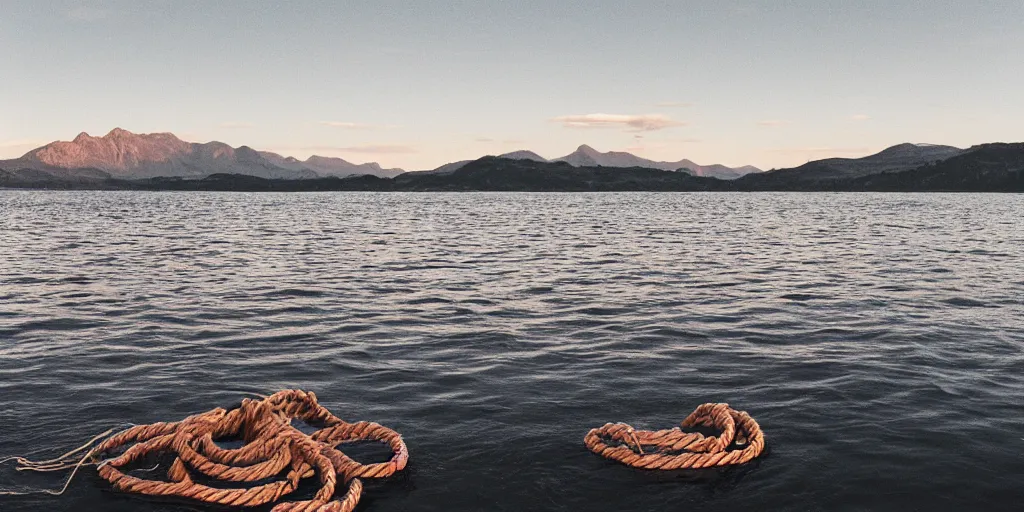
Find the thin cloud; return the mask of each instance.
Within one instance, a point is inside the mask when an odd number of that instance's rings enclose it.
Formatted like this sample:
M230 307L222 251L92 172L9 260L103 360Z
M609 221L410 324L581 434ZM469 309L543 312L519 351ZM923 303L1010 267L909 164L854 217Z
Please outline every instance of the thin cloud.
M690 107L694 105L690 102L672 101L668 101L664 102L661 102L654 105L658 107L671 108L679 108Z
M49 141L38 140L34 139L18 139L12 140L0 141L0 159L13 158L18 158L22 156L26 153L32 150L47 144Z
M14 140L0 141L0 149L4 149L28 147L37 147L48 143L46 141L35 139L16 139Z
M784 126L790 124L790 121L780 120L763 120L758 122L757 120L756 125L762 127L779 127Z
M363 145L361 146L353 146L337 148L337 152L348 153L375 154L409 154L418 152L414 147L405 145Z
M110 12L100 8L82 5L64 10L61 14L67 19L80 22L92 22L105 20L110 16Z
M732 5L729 9L734 16L739 16L746 17L755 15L759 14L759 10L756 7L748 5Z
M563 127L578 129L601 128L617 128L632 132L642 132L655 131L685 125L680 121L674 120L667 116L660 114L634 115L627 115L596 113L595 114L573 115L554 117L551 121L561 123Z
M808 156L818 156L822 155L827 156L858 154L865 154L870 152L870 148L862 147L798 147L794 148L775 148L766 150L767 152L777 154Z
M681 144L700 143L704 141L702 139L687 137L668 137L652 135L643 136L647 142L655 144L676 145Z
M379 52L388 55L402 55L407 56L416 55L420 53L416 48L408 47L380 47L376 50Z
M223 128L234 129L254 128L255 124L247 122L229 121L219 123L219 127Z
M319 124L326 127L346 129L357 130L367 130L386 129L397 128L397 126L391 125L382 125L362 123L338 121L321 121Z
M419 150L412 146L402 145L363 145L359 146L314 146L278 147L271 149L271 151L283 153L300 152L328 153L348 153L371 154L406 154L417 153Z
M871 119L872 118L868 115L864 114L854 114L856 115L852 115L850 119L854 121L866 121Z

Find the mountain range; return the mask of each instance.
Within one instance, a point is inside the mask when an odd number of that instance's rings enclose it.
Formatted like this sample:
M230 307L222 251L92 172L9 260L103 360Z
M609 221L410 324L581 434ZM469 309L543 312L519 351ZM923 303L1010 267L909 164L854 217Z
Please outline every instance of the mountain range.
M695 176L712 177L723 179L736 179L748 174L762 172L758 168L751 166L732 168L719 164L701 165L687 159L674 162L663 162L646 159L627 152L600 152L587 145L581 145L572 154L549 160L529 150L521 150L498 155L501 158L542 162L565 162L574 167L602 167L623 168L638 167L671 171L683 171ZM429 172L436 173L450 173L470 163L472 159L443 165Z
M533 158L513 158L487 157L471 162L448 174L407 173L386 181L323 185L375 190L620 191L957 191L1024 192L1024 143L989 143L963 149L947 146L908 143L894 146L872 155L855 159L823 159L796 168L749 173L737 179L726 180L641 166L620 168L596 165L574 166L564 161L543 162Z
M192 143L183 141L171 133L136 134L116 127L103 137L95 137L83 132L71 141L58 141L30 151L20 158L0 162L0 167L28 178L88 180L92 179L121 178L135 179L161 176L199 178L218 173L241 174L273 179L306 179L318 177L370 174L382 177L391 177L405 172L400 169L384 169L376 163L354 164L339 158L312 156L304 161L270 152L255 150L247 146L234 148L222 142Z
M794 168L762 172L746 168L732 169L738 176L714 176L717 166L698 166L689 161L655 162L626 153L601 153L586 145L567 156L551 160L526 150L450 164L431 171L403 172L373 164L353 164L341 159L313 156L304 161L246 147L233 148L220 142L201 144L184 142L171 134L136 135L117 128L102 138L82 134L70 142L56 142L37 149L16 160L0 161L0 187L172 190L299 190L460 191L464 190L527 191L613 191L617 190L692 191L962 191L1024 192L1024 143L988 143L965 149L927 144L900 144L862 158L832 158L814 161Z
M780 181L770 176L776 171L755 174L736 180L731 180L694 176L689 173L637 167L617 168L599 166L575 167L565 162L545 162L529 159L514 159L489 156L471 162L450 173L410 172L388 179L369 175L304 179L270 179L238 174L217 174L199 179L171 178L162 177L137 180L111 179L102 181L48 183L49 188L121 189L138 190L283 191L649 191L712 191L733 192L766 190L794 191L1015 192L1024 192L1024 143L994 143L975 146L944 160L931 162L906 170L897 169L854 177ZM0 170L0 185L36 188L40 185L11 182L11 174Z
M762 172L758 168L751 166L732 168L720 164L706 165L700 165L688 159L684 159L673 162L660 162L639 157L627 152L600 152L587 145L581 145L575 152L554 160L566 162L577 167L599 166L604 167L639 167L657 169L669 171L685 171L694 176L711 177L722 179L735 179L748 174Z
M756 178L752 177L742 177L742 181L762 189L784 188L789 185L813 183L823 183L863 177L874 174L896 172L908 170L936 162L940 162L964 153L964 149L940 145L904 143L890 147L878 153L861 158L831 158L814 161L791 169L774 170Z
M302 160L244 146L235 148L221 142L193 143L184 141L171 133L136 134L116 127L101 138L83 132L71 141L57 141L30 151L18 159L0 161L0 169L18 173L23 179L39 181L61 180L140 179L155 177L201 178L213 174L239 174L271 179L309 179L319 177L340 177L356 175L371 175L379 177L394 177L406 171L399 169L386 169L375 163L355 164L339 158L315 156ZM576 167L598 166L609 167L642 167L674 171L682 170L693 175L732 179L760 170L751 166L732 168L721 165L702 166L686 159L675 162L656 162L623 152L601 153L584 144L569 155L551 160L565 162ZM503 158L544 162L548 160L531 151L522 150L504 154ZM472 161L466 160L445 165L429 172L442 173L451 172Z

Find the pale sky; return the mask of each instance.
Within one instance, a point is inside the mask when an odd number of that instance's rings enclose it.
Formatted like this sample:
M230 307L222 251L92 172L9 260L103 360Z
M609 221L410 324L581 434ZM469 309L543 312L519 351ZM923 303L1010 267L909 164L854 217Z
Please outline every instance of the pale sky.
M859 157L904 141L968 146L991 141L1024 141L1024 1L969 2L948 0L592 1L382 0L268 1L130 0L90 1L0 0L0 158L12 158L52 140L69 140L82 131L101 136L116 126L142 133L170 131L191 142L215 140L301 157L318 154L415 170L484 155L528 148L547 157L563 156L585 142L602 151L627 150L651 159L782 168L829 156Z

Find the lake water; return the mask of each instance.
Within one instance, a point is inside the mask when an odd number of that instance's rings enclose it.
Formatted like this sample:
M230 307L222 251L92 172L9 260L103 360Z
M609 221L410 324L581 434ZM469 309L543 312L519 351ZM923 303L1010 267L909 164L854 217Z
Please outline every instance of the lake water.
M244 393L299 388L315 391L326 406L344 419L378 421L403 433L412 454L408 471L385 482L370 482L359 511L623 510L1022 510L1024 485L1024 196L953 194L387 194L363 193L274 194L0 191L0 456L44 449L55 455L112 426L168 420L238 402ZM722 401L751 413L766 431L767 455L740 468L660 473L631 469L592 455L581 442L589 428L620 420L644 428L670 428L702 402ZM0 510L204 511L218 508L118 494L89 469L60 497L0 498ZM58 477L18 474L7 464L0 469L0 487L58 486Z

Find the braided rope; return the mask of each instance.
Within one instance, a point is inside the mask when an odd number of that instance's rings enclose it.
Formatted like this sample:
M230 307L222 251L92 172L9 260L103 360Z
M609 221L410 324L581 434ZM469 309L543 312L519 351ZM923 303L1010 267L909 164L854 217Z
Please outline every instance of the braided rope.
M90 450L78 464L98 464L98 474L119 491L154 496L170 496L229 506L252 507L276 503L271 512L352 512L363 494L360 478L385 478L405 468L409 456L407 447L399 434L378 424L369 422L346 423L318 404L315 393L289 389L262 399L243 399L240 406L230 411L219 408L172 423L159 423L135 426L108 437ZM385 463L362 464L351 459L338 449L339 445L357 441L377 441L390 446L393 456ZM127 474L126 467L153 455L175 455L165 480L141 478ZM296 490L301 480L318 475L320 487L311 500L277 503L286 495ZM69 457L85 449L89 444L57 459L36 463L18 458L19 470L48 471L69 465ZM215 487L194 482L195 474L214 484L231 482L264 483L248 487ZM323 428L308 436L291 425L295 419ZM218 446L215 439L240 438L244 443L240 448L229 449ZM339 481L348 487L340 499L335 496Z
M707 403L700 406L682 421L681 427L656 431L640 431L625 423L609 423L588 432L584 439L585 445L594 453L636 468L663 470L698 468L743 464L752 460L761 454L764 448L764 435L756 421L745 412L732 409L726 404ZM718 436L708 437L696 432L684 432L682 428L698 427L711 427L721 432Z

